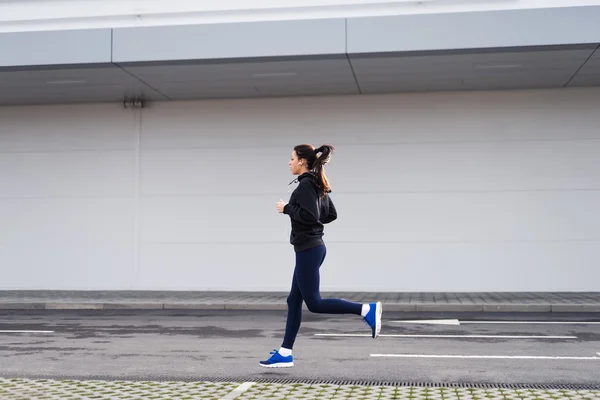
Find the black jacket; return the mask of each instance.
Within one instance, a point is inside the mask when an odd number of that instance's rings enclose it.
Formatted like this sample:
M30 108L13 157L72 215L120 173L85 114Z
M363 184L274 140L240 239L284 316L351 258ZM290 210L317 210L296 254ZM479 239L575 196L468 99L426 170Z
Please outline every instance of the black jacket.
M320 198L319 191L314 180L315 176L311 173L304 173L298 177L299 184L292 194L288 204L283 208L283 213L289 215L291 220L291 228L290 242L294 247L294 251L302 251L323 244L324 225L337 219L337 213L334 204L327 193L324 198Z

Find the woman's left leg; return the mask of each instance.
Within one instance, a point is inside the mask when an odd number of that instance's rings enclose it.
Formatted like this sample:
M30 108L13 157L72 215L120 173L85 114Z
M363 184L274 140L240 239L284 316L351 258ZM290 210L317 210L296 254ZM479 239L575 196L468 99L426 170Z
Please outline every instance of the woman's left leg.
M363 307L362 303L351 302L346 300L334 298L322 299L320 293L320 274L319 270L326 256L326 247L323 245L296 253L296 267L295 278L300 291L309 311L315 313L338 314L350 314L361 315Z
M371 328L372 338L378 337L381 330L382 302L374 302L367 304L363 304L335 298L322 299L320 295L320 277L319 270L325 258L327 248L323 245L301 252L297 252L297 261L296 282L301 292L308 309L314 313L337 314L354 314L362 316L365 323Z

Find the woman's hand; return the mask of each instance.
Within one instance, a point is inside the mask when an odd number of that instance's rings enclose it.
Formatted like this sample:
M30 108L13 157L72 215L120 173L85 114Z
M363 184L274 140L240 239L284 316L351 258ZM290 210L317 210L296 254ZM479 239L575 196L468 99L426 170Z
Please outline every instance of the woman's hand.
M283 213L283 210L286 205L288 204L284 202L284 201L280 199L276 204L277 211L280 213Z

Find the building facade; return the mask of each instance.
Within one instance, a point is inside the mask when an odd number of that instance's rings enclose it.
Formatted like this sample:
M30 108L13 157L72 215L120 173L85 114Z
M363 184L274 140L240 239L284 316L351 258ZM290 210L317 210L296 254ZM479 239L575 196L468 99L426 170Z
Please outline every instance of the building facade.
M403 291L600 291L597 257L600 246L600 49L600 2L522 1L518 4L495 1L452 2L298 1L281 6L269 1L255 2L251 9L242 1L80 1L0 1L0 194L0 289L135 290L289 290L294 261L287 217L276 212L275 201L288 198L293 187L287 164L294 144L334 144L336 151L327 169L340 219L326 228L327 259L321 270L322 290Z

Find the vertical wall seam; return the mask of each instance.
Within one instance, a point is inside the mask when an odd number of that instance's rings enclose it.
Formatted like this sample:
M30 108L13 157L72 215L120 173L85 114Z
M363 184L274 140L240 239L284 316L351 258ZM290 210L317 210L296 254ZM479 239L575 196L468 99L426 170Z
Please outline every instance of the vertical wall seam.
M140 268L140 202L141 180L141 141L142 119L142 110L139 109L134 112L135 118L134 147L134 203L133 240L133 258L134 278L136 282L132 283L136 286L140 286L140 277L141 273Z

